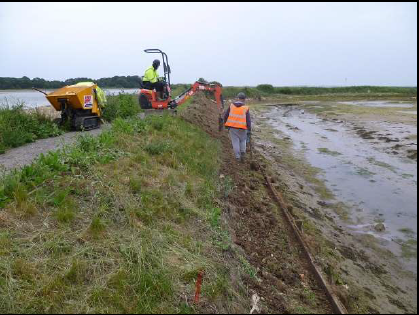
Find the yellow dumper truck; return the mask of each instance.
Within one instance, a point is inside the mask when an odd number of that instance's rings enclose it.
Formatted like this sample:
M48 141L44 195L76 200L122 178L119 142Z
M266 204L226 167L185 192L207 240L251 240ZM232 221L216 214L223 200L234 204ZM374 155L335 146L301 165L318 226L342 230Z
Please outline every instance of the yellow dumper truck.
M51 93L45 93L37 89L35 89L45 94L47 99L57 111L61 111L60 125L64 124L68 119L72 128L76 130L88 130L98 128L100 127L102 111L106 104L106 96L102 89L99 88L98 85L92 82L80 82L76 84L63 87Z

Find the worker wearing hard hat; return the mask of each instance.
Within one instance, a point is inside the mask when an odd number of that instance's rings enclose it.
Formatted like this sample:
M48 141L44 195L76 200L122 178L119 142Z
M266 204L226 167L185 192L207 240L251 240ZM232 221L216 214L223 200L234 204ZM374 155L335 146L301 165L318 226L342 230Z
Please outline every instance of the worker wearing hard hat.
M245 106L246 95L241 92L237 95L236 99L230 106L225 113L224 116L225 127L229 129L229 132L232 143L233 148L235 155L237 161L241 161L243 163L245 159L246 147L248 139L251 134L251 120L249 108L248 106Z
M165 86L164 82L159 81L159 76L157 70L160 65L160 61L157 59L153 61L152 66L148 68L145 72L145 74L142 80L145 88L148 89L153 90L151 89L156 89L156 91L160 92L160 98L163 99L163 93Z

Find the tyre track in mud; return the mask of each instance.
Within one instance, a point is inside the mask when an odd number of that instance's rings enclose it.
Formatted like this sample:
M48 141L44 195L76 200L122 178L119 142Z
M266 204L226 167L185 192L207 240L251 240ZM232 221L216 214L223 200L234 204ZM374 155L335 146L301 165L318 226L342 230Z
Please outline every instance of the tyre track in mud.
M327 294L315 275L304 251L290 226L281 212L262 174L259 170L252 169L250 163L238 164L235 160L231 147L231 143L225 131L221 133L218 130L218 116L215 105L205 98L196 98L192 104L181 115L184 119L202 128L214 138L220 139L222 146L222 155L221 178L231 178L235 186L227 198L223 200L224 216L230 231L234 243L244 252L247 259L256 270L256 277L248 276L244 280L252 293L257 293L262 299L262 313L331 313L335 311L329 301ZM261 156L255 152L254 159L261 160Z

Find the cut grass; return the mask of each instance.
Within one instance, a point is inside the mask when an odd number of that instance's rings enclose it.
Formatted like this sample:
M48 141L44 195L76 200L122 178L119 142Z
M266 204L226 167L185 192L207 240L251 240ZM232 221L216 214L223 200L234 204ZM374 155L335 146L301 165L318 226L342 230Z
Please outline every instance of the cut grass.
M148 117L144 120L115 118L111 129L94 138L83 134L76 144L42 156L33 164L4 176L0 185L0 196L2 211L10 220L10 227L0 234L0 312L5 313L44 313L48 312L67 313L188 313L203 312L200 307L191 303L194 294L197 271L205 270L202 298L222 312L242 313L250 309L246 288L239 281L233 286L230 280L230 273L240 274L251 271L241 267L245 260L224 259L224 251L231 248L231 241L221 222L221 212L217 200L222 191L218 181L218 175L220 144L198 129L178 118L165 116ZM37 211L28 216L21 216L19 210L26 204L34 205Z

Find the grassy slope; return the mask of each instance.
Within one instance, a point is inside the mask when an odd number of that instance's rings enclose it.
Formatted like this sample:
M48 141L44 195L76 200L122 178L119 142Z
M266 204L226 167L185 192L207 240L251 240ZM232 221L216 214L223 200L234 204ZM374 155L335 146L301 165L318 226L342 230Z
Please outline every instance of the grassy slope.
M231 247L228 233L222 229L217 198L227 188L217 185L218 162L220 145L201 131L178 118L164 117L148 117L145 121L115 119L111 131L106 131L96 138L82 135L75 147L43 156L35 163L2 179L0 187L0 312L7 313L57 312L61 313L108 312L115 313L128 312L135 313L243 312L249 308L249 299L243 300L246 291L238 281L231 281L230 277L246 271L246 263L235 265L233 261L226 261L222 255ZM198 308L191 303L197 272L204 270L203 302Z

